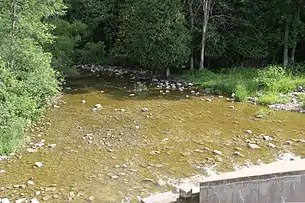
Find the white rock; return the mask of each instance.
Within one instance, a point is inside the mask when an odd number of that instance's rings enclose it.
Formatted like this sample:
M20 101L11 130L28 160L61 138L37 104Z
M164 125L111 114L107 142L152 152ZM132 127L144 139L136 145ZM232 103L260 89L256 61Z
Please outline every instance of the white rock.
M188 184L183 184L179 186L179 197L184 198L191 198L192 196L192 186Z
M164 181L160 179L161 180L157 180L159 181L157 182L159 186L163 187L166 186L167 183Z
M213 153L219 155L223 154L222 153L221 151L215 150L214 149Z
M263 139L269 141L273 140L272 137L268 136L263 136Z
M270 148L276 148L276 146L272 143L269 142L268 145Z
M259 149L261 147L256 144L254 144L248 143L248 147L252 149Z
M16 203L22 203L26 201L26 198L24 198L16 200Z
M253 130L245 130L245 133L250 134L254 133L251 131Z
M164 192L166 193L155 194L157 195L152 195L148 197L141 199L141 202L144 203L175 203L177 201L178 195L173 193L174 192Z
M142 112L148 112L148 108L142 108Z
M57 147L56 146L56 144L49 144L48 147L51 148Z
M5 170L0 170L0 174L3 173L5 173Z
M208 98L205 100L211 102L213 100Z
M40 162L35 162L34 165L34 167L42 167L43 164Z
M101 104L95 104L95 106L94 107L98 109L102 107Z
M134 97L136 95L134 94L129 94L130 97Z
M136 130L137 129L141 128L139 126L135 126Z
M86 103L86 100L82 100L81 103L84 104Z
M7 198L3 198L5 199L0 199L0 203L10 203L9 199Z
M39 203L39 202L37 198L32 198L30 201L30 203Z
M26 183L29 185L34 185L34 181L32 180L30 180Z

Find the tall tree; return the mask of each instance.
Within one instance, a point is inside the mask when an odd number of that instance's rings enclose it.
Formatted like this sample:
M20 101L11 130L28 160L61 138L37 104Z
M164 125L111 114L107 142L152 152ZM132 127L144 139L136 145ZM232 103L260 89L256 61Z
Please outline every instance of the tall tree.
M119 31L119 41L116 45L117 51L120 55L138 63L143 67L166 71L166 75L169 76L169 67L178 68L185 64L189 55L189 45L190 35L186 25L185 17L183 13L183 6L179 0L170 1L158 0L143 0L141 1L127 1L121 17L121 25Z

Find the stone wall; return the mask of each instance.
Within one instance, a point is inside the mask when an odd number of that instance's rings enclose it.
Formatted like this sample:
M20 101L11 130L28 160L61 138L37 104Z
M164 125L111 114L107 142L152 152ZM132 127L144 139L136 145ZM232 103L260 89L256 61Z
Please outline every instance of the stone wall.
M305 160L290 161L289 162L283 161L233 172L225 173L221 175L210 177L203 181L200 185L200 203L269 203L292 202L305 202Z

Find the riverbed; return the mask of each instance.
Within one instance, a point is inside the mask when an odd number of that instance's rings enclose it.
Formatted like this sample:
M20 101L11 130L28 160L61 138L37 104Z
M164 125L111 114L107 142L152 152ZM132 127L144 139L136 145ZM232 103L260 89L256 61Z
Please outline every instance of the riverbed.
M194 94L191 88L182 91L174 90L160 92L160 89L149 88L144 91L133 91L134 85L128 80L123 77L96 75L71 79L67 81L66 88L57 104L49 108L42 122L33 127L27 139L25 150L9 159L0 161L0 198L6 197L11 200L36 198L40 201L49 202L138 202L138 196L144 197L155 192L162 192L174 189L170 183L174 180L181 179L200 174L207 175L205 169L211 167L217 171L231 171L237 165L268 163L274 161L280 153L290 152L303 157L305 150L305 115L291 112L275 111L252 104L235 102L228 98L203 94L198 89L198 93ZM37 161L42 165L33 167ZM257 116L259 112L264 112L262 116Z

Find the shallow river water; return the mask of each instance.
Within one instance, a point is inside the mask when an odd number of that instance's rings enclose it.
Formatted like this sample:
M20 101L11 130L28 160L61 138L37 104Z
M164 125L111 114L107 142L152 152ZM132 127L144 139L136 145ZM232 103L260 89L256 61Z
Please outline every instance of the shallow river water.
M97 77L71 79L67 84L73 89L65 91L59 102L58 107L48 109L42 123L34 127L28 138L27 147L36 148L32 145L44 142L44 146L40 147L37 152L25 151L9 160L0 161L0 170L5 170L0 175L0 198L6 197L12 200L25 198L29 199L34 197L45 202L84 202L92 200L96 202L138 202L137 196L145 197L151 193L169 191L172 187L164 184L172 179L185 178L194 175L204 173L203 167L214 166L217 171L232 171L235 164L244 164L247 160L257 165L258 161L266 163L273 161L279 153L289 151L302 156L305 151L305 144L302 139L305 139L305 115L291 112L280 112L263 109L266 114L265 118L256 118L256 114L262 107L244 103L233 103L223 98L202 95L185 98L185 94L190 94L189 89L182 93L178 91L160 95L159 90L135 93L134 97L129 96L132 86L125 80L121 79ZM247 142L255 143L262 148L256 149L250 149ZM92 111L95 104L101 104L101 108L96 111ZM41 162L42 166L38 168L33 168L34 162ZM264 135L272 137L272 141L263 139ZM245 130L252 130L252 134L245 133ZM142 108L148 108L148 112L143 112ZM34 185L26 184L31 180ZM82 99L86 100L85 104L81 103ZM49 143L57 145L48 147ZM202 99L212 99L207 101Z

